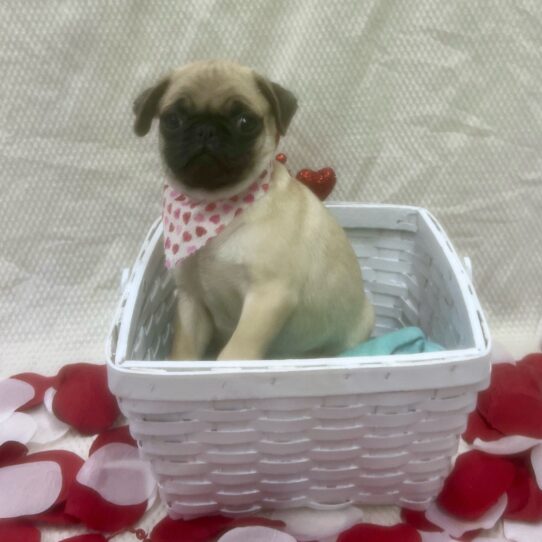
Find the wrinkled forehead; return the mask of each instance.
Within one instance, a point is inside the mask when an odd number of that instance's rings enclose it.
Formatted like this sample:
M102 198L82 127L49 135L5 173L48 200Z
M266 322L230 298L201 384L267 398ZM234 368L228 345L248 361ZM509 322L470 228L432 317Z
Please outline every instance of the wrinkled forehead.
M258 89L253 72L249 69L234 65L209 64L204 66L192 65L179 69L171 74L169 86L161 101L160 110L163 111L173 104L181 100L186 101L188 105L198 111L215 112L221 112L228 111L236 101L247 106L256 113L264 115L268 112L269 106L266 100Z

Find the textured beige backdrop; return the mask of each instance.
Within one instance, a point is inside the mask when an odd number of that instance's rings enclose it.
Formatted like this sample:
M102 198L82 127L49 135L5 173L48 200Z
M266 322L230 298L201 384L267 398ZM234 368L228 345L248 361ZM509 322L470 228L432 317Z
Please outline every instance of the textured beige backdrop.
M228 1L3 1L0 5L0 375L22 370L52 371L65 362L103 359L103 345L115 303L121 269L130 265L152 220L159 214L160 178L155 133L140 141L132 133L131 103L137 92L171 67L202 57L231 57L251 65L292 89L299 96L300 110L281 149L289 155L291 168L334 166L340 179L333 199L414 204L430 208L444 224L459 251L472 257L477 287L494 333L507 341L533 344L542 308L542 8L539 1L501 0L473 1L420 0Z

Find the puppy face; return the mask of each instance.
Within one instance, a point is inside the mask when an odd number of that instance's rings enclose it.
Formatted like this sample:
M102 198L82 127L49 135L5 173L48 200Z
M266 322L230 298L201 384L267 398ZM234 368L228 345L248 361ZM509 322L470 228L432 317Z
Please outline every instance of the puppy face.
M193 194L234 192L243 188L244 183L251 183L272 158L279 134L284 134L297 106L295 97L288 90L268 81L248 68L230 62L218 61L196 62L175 71L139 97L134 106L136 117L135 130L138 135L146 135L154 117L158 117L162 157L170 177L181 185L182 190Z

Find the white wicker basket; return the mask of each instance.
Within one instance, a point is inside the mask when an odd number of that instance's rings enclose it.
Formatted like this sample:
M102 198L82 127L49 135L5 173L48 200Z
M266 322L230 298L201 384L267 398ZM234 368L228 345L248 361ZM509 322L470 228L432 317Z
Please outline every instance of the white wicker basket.
M188 518L210 513L241 514L267 509L303 506L326 509L352 504L395 504L416 509L424 508L438 492L449 469L469 412L474 408L477 392L488 384L490 340L487 326L471 282L468 262L466 271L441 227L425 209L378 205L335 204L328 207L347 232L363 268L367 291L377 312L376 336L411 324L421 327L430 338L447 348L443 352L413 355L327 359L235 362L162 361L168 351L172 333L171 321L174 305L174 283L164 268L161 221L154 223L126 283L108 345L109 381L144 456L151 461L162 496L172 517Z

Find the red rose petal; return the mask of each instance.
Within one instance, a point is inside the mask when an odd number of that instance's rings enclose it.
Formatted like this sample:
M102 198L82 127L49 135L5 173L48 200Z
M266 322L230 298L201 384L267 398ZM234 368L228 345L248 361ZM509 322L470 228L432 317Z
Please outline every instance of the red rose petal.
M542 391L538 377L533 374L533 370L529 368L529 364L521 363L514 365L506 364L493 365L490 387L478 396L478 410L490 426L500 431L506 435L520 435L538 438L542 438L542 425L539 421L542 417Z
M62 539L60 542L107 542L107 539L101 534L92 533L90 534L77 535L69 538Z
M55 505L66 500L69 491L76 478L77 473L84 463L83 459L74 453L66 450L53 450L35 453L28 455L11 464L33 463L39 461L53 461L59 464L62 474L62 488L56 500Z
M390 527L371 524L365 524L361 523L344 532L338 537L337 542L421 542L421 536L414 527L404 524L400 524Z
M519 466L516 468L515 477L512 485L507 492L508 500L508 504L504 516L504 518L516 521L535 522L542 520L542 492L539 488L529 472L526 468Z
M518 366L520 370L528 370L530 374L534 377L541 390L542 388L542 353L534 353L528 355L518 362L517 366Z
M65 501L44 512L33 516L26 516L24 521L30 521L35 524L42 524L54 526L66 526L81 523L78 519L65 513Z
M35 395L35 389L29 384L17 379L7 378L9 379L0 380L0 420L2 422L12 416L15 411L33 399Z
M76 429L83 434L94 434L108 429L115 421L120 413L116 399L108 389L106 366L81 363L64 366L58 374L57 391L53 400L53 411L58 418Z
M11 377L12 378L28 383L34 388L35 393L34 397L27 402L22 406L18 408L19 412L40 405L43 401L44 392L55 383L56 377L48 377L34 373L29 372L27 373L21 373Z
M504 436L501 432L491 427L476 409L469 416L466 430L463 434L462 437L467 443L472 444L475 439L478 438L487 442L500 439Z
M231 526L234 520L218 515L188 520L176 520L166 517L159 522L153 529L150 535L151 542L190 542L206 542L216 537L227 528Z
M466 520L475 520L487 512L512 485L515 473L514 465L505 459L493 456L474 450L461 455L457 459L453 469L446 481L442 490L437 499L438 505L450 514Z
M66 504L65 511L68 514L77 518L89 528L95 530L109 532L120 530L128 527L134 524L142 517L146 510L146 502L137 505L123 506L114 505L104 500L97 492L90 488L75 482L71 487Z
M425 516L425 512L421 511L417 511L405 509L401 509L401 518L405 523L410 525L418 530L428 532L442 532L443 530L439 527L429 521Z
M91 446L89 452L89 456L105 445L112 443L125 443L137 447L137 443L130 434L128 424L123 426L120 426L109 429L101 433L96 437Z
M18 522L11 522L9 523L4 523L0 524L0 541L5 542L40 542L41 538L41 532L34 526Z
M18 442L8 441L0 446L0 466L8 463L13 462L22 457L28 452L28 448L25 445Z

